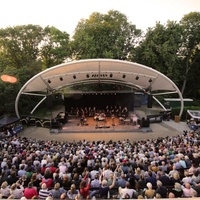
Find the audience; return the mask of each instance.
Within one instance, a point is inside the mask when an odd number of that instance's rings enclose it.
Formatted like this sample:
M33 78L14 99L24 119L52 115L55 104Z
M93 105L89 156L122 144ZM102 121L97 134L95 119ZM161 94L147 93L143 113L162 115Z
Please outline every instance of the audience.
M199 132L195 131L191 132L184 131L183 134L171 137L168 136L155 139L149 139L142 141L132 141L128 140L118 141L86 141L70 142L46 141L17 136L6 137L1 140L0 151L0 185L0 198L28 198L38 198L43 199L50 198L61 199L104 198L134 198L138 199L145 198L161 198L200 197L200 137Z

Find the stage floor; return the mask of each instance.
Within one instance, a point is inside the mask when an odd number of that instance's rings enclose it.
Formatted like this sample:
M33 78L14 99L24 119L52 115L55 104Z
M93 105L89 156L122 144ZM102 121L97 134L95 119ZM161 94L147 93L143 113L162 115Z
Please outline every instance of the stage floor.
M148 132L152 131L150 127L146 128L140 128L139 124L133 123L128 120L124 122L119 119L120 118L115 117L114 120L110 117L108 117L107 116L106 121L97 121L92 117L90 117L86 118L87 122L86 120L85 125L81 125L80 119L76 119L74 116L70 116L68 122L62 126L62 129L58 131L63 133L68 132L72 133L79 132L144 132L144 131Z

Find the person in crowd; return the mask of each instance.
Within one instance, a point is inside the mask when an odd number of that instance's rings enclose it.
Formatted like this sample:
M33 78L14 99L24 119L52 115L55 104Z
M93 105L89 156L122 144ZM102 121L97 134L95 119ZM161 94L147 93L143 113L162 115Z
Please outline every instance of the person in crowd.
M17 182L12 184L10 187L10 193L11 197L15 199L19 199L24 196L23 191L24 193L24 188L18 180Z
M166 186L163 186L162 182L159 180L157 180L157 185L156 194L160 194L161 198L167 198L167 191L168 193L167 188Z
M174 188L172 188L171 193L175 194L174 195L174 198L181 198L183 195L182 185L180 183L176 182L174 185Z
M171 181L168 175L163 171L161 171L160 174L160 178L159 179L162 183L163 186L167 186L166 187L171 185Z
M19 179L22 184L24 187L28 187L28 183L30 182L27 178L26 174L25 174Z
M65 188L60 187L60 183L56 183L54 186L54 189L51 190L51 196L55 199L59 199L61 195L62 194L67 192L67 190L63 189Z
M71 181L72 184L75 184L76 188L79 188L81 180L80 177L82 176L77 173L74 173L73 177Z
M7 199L10 195L10 189L8 185L7 181L4 181L1 185L0 191L1 199Z
M40 187L41 179L37 178L37 173L33 173L33 174L30 181L33 185L34 187L39 188Z
M128 182L126 182L125 188L119 187L118 191L119 195L122 199L124 199L128 197L131 199L135 197L136 191L135 190L130 188L130 183Z
M75 184L72 184L70 188L67 192L67 198L71 200L74 200L79 193L79 190L77 190Z
M179 173L178 170L177 170L175 165L174 164L172 170L170 170L169 175L170 178L172 178L174 174L175 173Z
M94 178L91 182L91 188L99 188L100 187L99 176L97 173Z
M156 183L157 179L156 178L152 172L153 171L148 171L148 177L146 179L146 183L151 183L153 187L156 187Z
M173 174L171 178L170 177L171 183L171 185L174 185L176 182L181 183L181 181L180 176L178 171L174 173Z
M182 180L183 181L181 181L184 186L186 183L188 183L192 184L193 180L192 182L192 177L193 176L189 175L190 174L186 171L184 172L185 176Z
M116 185L119 187L125 188L127 182L125 174L122 174L120 178L116 181Z
M80 184L80 190L79 188L80 194L81 194L83 198L87 199L92 197L94 196L96 192L94 191L90 191L91 183L90 185L91 179L90 177L89 179L89 172L86 172L86 173L83 179Z
M51 176L48 176L48 173L45 173L44 176L41 181L42 184L45 183L47 188L52 188L53 186L53 179L49 177Z
M110 168L109 164L106 163L103 168L103 176L108 179L109 179L111 173L113 173L113 172ZM104 163L104 160L103 161Z
M64 176L63 174L63 176L61 184L62 187L67 190L69 187L70 189L70 187L72 183L71 179L65 174Z
M25 173L26 175L25 165L21 165L20 170L18 172L18 177L22 177Z
M11 185L17 182L18 180L18 178L16 174L16 171L14 171L8 176L7 181L9 185Z
M46 199L49 195L50 197L51 193L49 189L47 187L46 183L44 183L41 185L41 189L39 191L39 196L38 194L39 199Z
M24 190L24 197L26 197L28 199L38 198L38 194L37 189L38 188L34 187L32 182L29 182L28 187L27 186Z
M144 194L147 199L151 199L155 197L156 192L153 188L152 184L149 182L146 184L147 188L144 193Z
M188 198L196 197L197 195L196 189L195 191L193 188L192 188L190 183L185 183L185 187L183 189L183 197Z
M94 165L93 169L90 171L91 180L94 180L97 173L98 175L99 173L99 166L98 165Z
M112 185L108 186L108 181L107 183L106 177L103 177L103 173L101 173L99 180L100 180L99 195L100 198L110 198L110 191L113 187L114 188L116 181L116 179L115 174L113 180Z
M4 170L8 167L6 165L3 170L2 168L2 170L0 178L0 184L1 184L6 181L7 183L8 178L8 174L7 170Z

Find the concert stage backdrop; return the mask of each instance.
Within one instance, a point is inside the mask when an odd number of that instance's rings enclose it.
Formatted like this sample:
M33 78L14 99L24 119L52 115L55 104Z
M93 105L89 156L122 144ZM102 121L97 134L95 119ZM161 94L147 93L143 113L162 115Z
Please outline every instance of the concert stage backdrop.
M84 94L79 94L65 95L65 109L66 111L70 111L71 107L75 108L78 107L78 108L91 107L91 108L96 107L96 109L105 109L107 105L108 106L111 107L116 106L127 107L129 111L134 111L134 107L138 107L146 103L146 96L142 94L126 93L116 93L106 94L102 93L92 94L86 94L82 93Z

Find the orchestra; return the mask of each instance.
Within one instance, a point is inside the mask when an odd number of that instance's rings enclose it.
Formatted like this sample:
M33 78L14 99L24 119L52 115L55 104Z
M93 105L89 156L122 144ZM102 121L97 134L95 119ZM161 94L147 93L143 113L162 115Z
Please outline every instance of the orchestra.
M114 114L117 117L128 117L129 113L128 109L125 105L125 107L119 106L110 106L109 108L108 104L104 109L97 110L96 107L91 108L90 106L88 107L83 107L85 108L79 107L71 107L69 113L76 116L76 118L80 118L84 114L85 117L94 117L98 115L107 115L105 116L110 117Z
M94 106L94 107L89 106L87 107L72 107L66 112L70 114L71 117L75 116L74 117L79 121L77 125L84 126L90 125L88 123L88 118L93 118L93 119L96 123L96 127L108 127L107 124L107 118L110 118L111 120L111 124L109 125L116 126L114 125L120 124L118 125L127 124L131 124L135 125L137 120L135 118L139 119L138 118L133 116L126 106L122 107L122 106L113 105L109 106L108 105L104 108L98 109L98 108ZM64 114L66 113L60 112L58 115L56 119L59 119L62 124L64 124L65 119Z

